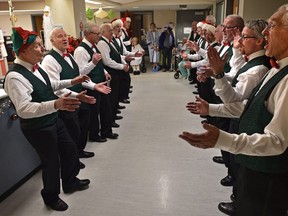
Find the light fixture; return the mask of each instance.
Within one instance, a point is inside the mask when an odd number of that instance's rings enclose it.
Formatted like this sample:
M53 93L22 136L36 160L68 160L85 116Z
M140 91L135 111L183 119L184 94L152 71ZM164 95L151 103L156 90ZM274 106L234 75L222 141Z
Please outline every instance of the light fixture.
M94 15L95 16L98 18L102 19L108 16L108 13L101 8L99 8L98 11L95 12Z
M103 4L101 2L97 2L89 0L85 0L86 3L94 4L99 5Z

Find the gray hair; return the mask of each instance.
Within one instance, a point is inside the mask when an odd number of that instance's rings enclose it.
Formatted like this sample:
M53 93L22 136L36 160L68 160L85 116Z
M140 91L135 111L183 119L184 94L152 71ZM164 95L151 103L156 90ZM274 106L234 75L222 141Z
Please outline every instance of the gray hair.
M211 15L207 15L205 20L207 21L205 22L209 21L207 22L213 25L217 24L216 23L216 19L215 16Z
M108 30L112 29L112 25L109 23L103 23L105 24L101 24L100 28L100 32L103 36L103 32L104 33Z
M278 12L279 12L283 13L282 20L281 20L283 25L288 25L288 4L285 4L281 6L278 10Z
M62 30L64 29L60 27L56 27L52 29L49 34L49 38L50 40L54 38L55 31L58 30Z
M232 15L229 15L225 18L233 19L233 22L235 26L236 26L242 31L244 27L244 21L242 17L238 15L234 14L230 14Z
M86 23L83 28L84 36L86 36L90 33L92 32L92 28L97 27L99 27L94 23Z
M264 20L260 19L256 20L247 21L245 24L245 28L246 27L250 29L253 30L254 33L256 38L263 38L262 32L266 27L268 23Z

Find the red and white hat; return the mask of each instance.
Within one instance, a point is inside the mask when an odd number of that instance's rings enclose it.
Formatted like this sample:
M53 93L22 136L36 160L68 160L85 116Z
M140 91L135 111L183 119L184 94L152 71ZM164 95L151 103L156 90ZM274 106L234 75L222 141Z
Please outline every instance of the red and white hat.
M113 28L118 25L120 25L122 28L123 24L123 23L121 19L117 18L114 19L110 22Z
M121 19L123 23L126 22L131 22L131 18L129 17L122 17Z

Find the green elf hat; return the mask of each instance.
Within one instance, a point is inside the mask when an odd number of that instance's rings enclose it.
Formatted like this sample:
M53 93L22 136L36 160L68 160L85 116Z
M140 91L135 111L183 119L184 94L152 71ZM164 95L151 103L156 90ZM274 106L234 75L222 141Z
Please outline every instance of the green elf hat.
M22 50L26 48L32 44L34 42L38 35L36 32L32 31L25 30L20 27L13 27L12 29L12 33L13 49L17 56L19 55L19 51L22 49Z

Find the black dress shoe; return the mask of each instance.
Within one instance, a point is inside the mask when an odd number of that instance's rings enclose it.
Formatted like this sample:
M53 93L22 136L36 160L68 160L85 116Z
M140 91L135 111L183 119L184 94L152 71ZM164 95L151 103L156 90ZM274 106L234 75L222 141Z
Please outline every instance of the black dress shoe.
M85 168L85 164L80 161L79 163L79 167L80 169L84 169Z
M221 179L220 183L222 184L220 185L227 186L233 186L233 177L231 175L227 175L227 176L222 179Z
M198 91L194 91L191 93L196 94L198 95L200 93Z
M121 114L121 111L119 110L116 111L117 114Z
M236 202L236 198L234 194L232 194L231 193L230 198L232 202Z
M129 93L132 93L132 90L129 90Z
M115 128L119 128L121 126L115 122L114 121L111 125L111 127Z
M121 101L120 99L120 102L126 104L130 104L130 101L126 99L122 99Z
M117 139L119 135L116 133L109 133L111 134L108 134L104 135L106 134L102 135L102 138Z
M221 202L220 204L219 202L218 208L220 211L227 215L234 216L236 212L234 203L233 202L229 203L227 203Z
M194 80L193 79L190 83L189 81L189 84L196 84L198 82Z
M133 86L129 86L129 88L133 88Z
M121 116L117 116L116 115L115 120L119 120L124 118Z
M214 156L212 159L215 163L224 164L224 161L222 156Z
M125 109L127 107L119 105L118 108L119 109Z
M90 180L88 179L85 179L81 180L77 180L73 186L65 188L63 188L64 193L72 193L76 191L79 191L87 189L89 184L90 184Z
M68 209L68 205L62 200L59 198L58 199L58 200L54 202L50 203L45 203L46 205L47 206L56 211L64 211Z
M92 152L82 151L78 154L79 156L79 158L87 158L94 157L95 154Z
M90 138L89 137L89 141L94 142L106 142L107 140L108 139L103 138L99 136L100 137L94 138L96 139Z

